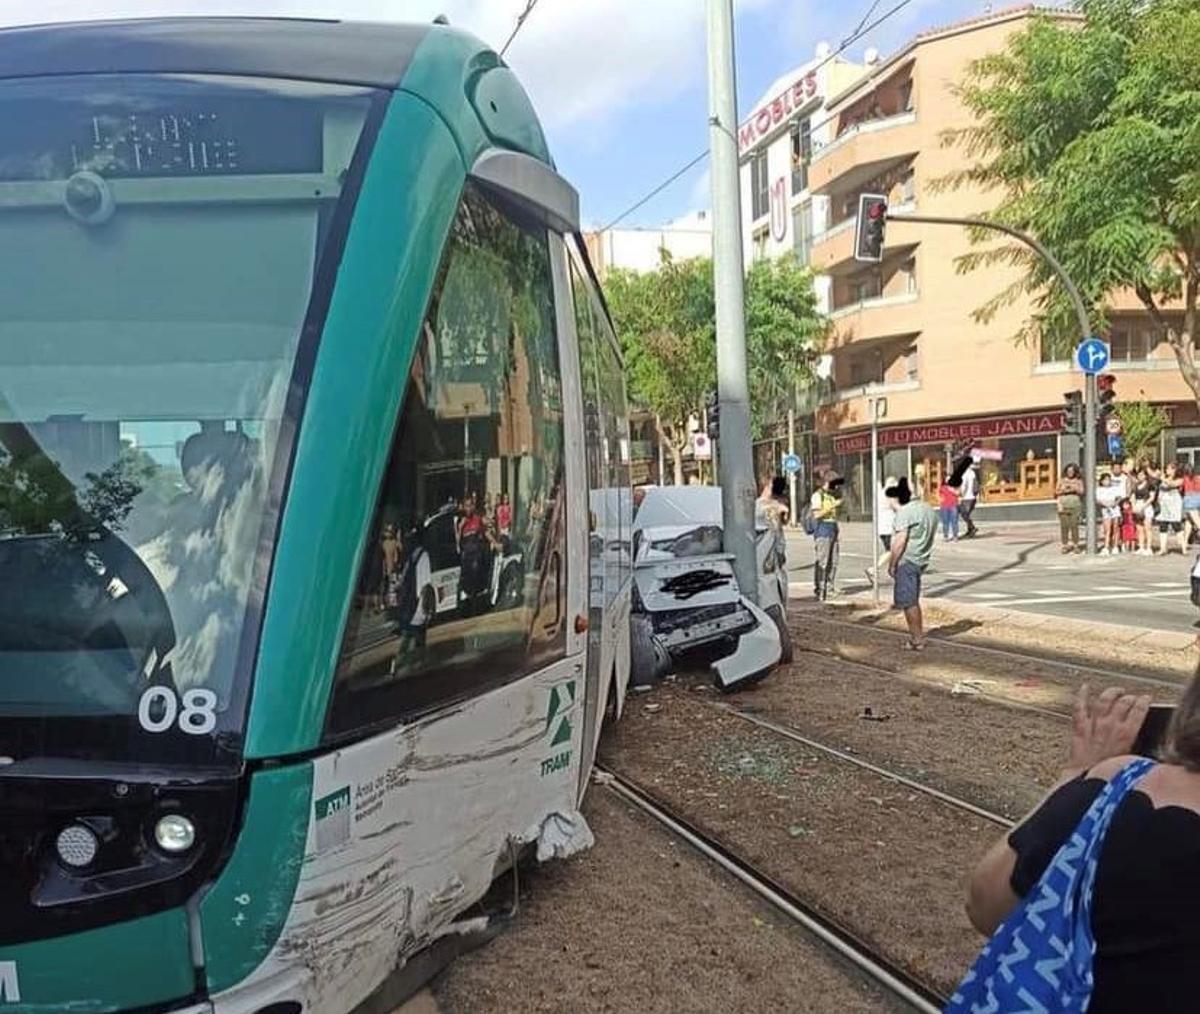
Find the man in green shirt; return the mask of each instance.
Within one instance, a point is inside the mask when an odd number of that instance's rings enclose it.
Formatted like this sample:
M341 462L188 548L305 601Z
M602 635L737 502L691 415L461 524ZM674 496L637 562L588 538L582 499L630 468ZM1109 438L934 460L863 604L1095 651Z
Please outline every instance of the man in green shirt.
M894 581L894 604L904 612L910 636L907 647L918 652L926 647L920 598L922 576L930 561L936 533L937 519L931 507L922 501L913 498L907 479L902 476L894 486L885 491L885 495L899 505L895 518L888 570Z

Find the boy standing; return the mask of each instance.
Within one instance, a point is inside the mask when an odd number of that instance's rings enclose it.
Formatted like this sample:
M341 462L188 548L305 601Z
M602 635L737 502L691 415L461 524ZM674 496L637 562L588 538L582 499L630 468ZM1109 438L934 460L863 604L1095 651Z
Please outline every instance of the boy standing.
M903 610L909 631L909 640L906 646L909 650L920 651L926 646L920 598L922 575L929 565L936 532L937 520L932 508L921 500L914 499L906 477L902 477L885 493L900 505L895 518L895 529L891 545L888 571L894 582L894 605Z

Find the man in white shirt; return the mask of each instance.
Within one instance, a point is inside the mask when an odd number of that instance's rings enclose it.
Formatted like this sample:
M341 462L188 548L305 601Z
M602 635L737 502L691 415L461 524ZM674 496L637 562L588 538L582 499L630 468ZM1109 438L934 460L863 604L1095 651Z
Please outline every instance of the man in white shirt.
M971 518L975 508L978 494L978 474L975 466L971 465L964 471L959 497L958 512L966 526L965 538L974 538L977 534L977 527Z

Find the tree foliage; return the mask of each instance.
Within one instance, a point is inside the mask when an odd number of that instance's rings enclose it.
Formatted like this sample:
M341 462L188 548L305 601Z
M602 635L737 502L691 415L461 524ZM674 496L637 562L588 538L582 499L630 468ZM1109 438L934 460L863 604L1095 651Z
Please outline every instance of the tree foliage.
M614 270L605 280L605 291L624 353L631 397L637 405L653 413L659 421L659 437L672 454L677 482L682 480L682 454L688 440L687 419L700 411L707 393L716 389L716 336L712 261L706 258L675 261L664 249L660 268L651 273ZM745 299L747 354L753 428L757 432L785 410L797 382L807 379L826 332L826 322L817 312L811 274L791 256L756 263L747 276Z
M1146 458L1155 459L1159 438L1169 423L1169 418L1162 408L1143 401L1119 402L1116 407L1116 415L1121 421L1125 455L1140 460Z
M1193 0L1076 0L1080 21L1043 15L1011 40L1007 50L977 59L958 91L976 123L947 135L946 142L963 146L973 164L939 182L941 186L971 185L1002 194L991 219L1034 233L1059 257L1089 304L1093 326L1106 326L1109 302L1119 290L1133 291L1158 324L1177 357L1182 373L1200 403L1200 374L1195 357L1197 299L1200 294L1200 59L1200 6ZM1023 269L1021 278L979 308L977 318L988 321L998 309L1024 296L1032 297L1035 312L1017 337L1040 341L1059 355L1078 340L1078 326L1066 294L1042 262L1019 243L977 249L959 262L960 271L1010 264ZM980 245L995 240L992 232L973 236Z

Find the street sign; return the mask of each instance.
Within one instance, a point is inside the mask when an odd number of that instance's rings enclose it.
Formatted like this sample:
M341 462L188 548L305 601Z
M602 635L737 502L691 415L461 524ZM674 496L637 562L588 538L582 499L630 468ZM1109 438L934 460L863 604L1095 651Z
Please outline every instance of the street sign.
M698 460L711 460L712 456L712 445L709 437L705 432L697 431L692 436L692 446L694 457Z
M1110 350L1108 344L1098 338L1092 337L1080 343L1076 350L1076 362L1081 370L1087 374L1096 374L1102 371L1108 366L1110 359Z
M1107 439L1108 445L1108 450L1110 458L1115 460L1121 458L1124 452L1124 444L1123 437L1118 434L1110 434Z
M1106 433L1111 436L1122 434L1123 430L1122 423L1119 417L1112 416L1107 419L1105 424L1106 428Z
M1003 451L998 449L982 448L973 448L971 452L972 457L977 461L983 460L996 461L1003 461Z
M788 475L793 475L797 473L801 470L801 461L799 456L795 454L783 454L781 462L783 472Z

